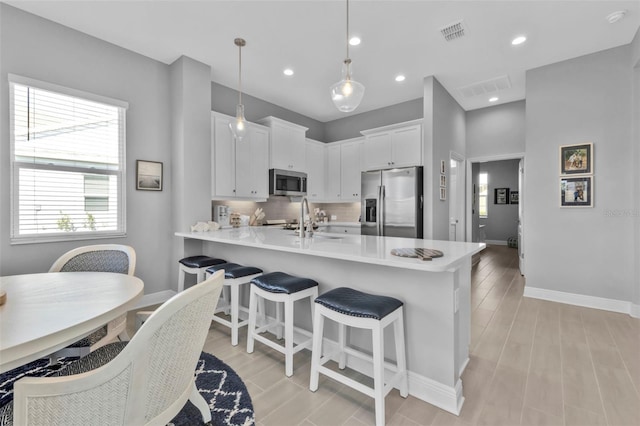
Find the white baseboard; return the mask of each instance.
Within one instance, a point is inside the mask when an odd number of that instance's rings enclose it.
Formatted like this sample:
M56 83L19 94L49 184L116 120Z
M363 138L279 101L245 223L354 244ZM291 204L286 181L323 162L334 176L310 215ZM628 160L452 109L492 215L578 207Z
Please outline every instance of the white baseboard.
M488 245L501 245L505 246L507 245L507 241L499 240L485 240L484 242Z
M178 293L173 290L166 290L149 294L145 294L138 302L132 310L136 310L142 308L154 305L161 304L165 302Z
M631 316L635 318L640 318L640 305L632 304L631 303L630 314Z
M579 306L603 310L628 314L636 318L640 317L640 306L631 304L630 302L592 296L569 293L558 291L525 286L524 292L524 296L527 297L574 305Z

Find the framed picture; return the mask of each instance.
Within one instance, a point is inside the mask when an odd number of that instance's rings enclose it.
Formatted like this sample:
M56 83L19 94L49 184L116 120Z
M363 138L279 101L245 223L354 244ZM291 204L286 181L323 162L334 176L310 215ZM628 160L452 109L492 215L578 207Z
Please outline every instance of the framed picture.
M445 201L446 199L446 188L442 187L440 189L440 199L441 201Z
M440 168L440 172L441 174L445 174L445 160L441 160Z
M508 204L509 200L509 188L495 188L494 191L494 204Z
M519 191L510 191L510 204L519 204Z
M162 191L163 185L163 162L158 162L141 160L137 160L136 165L136 189L141 190Z
M581 176L579 177L564 177L560 178L560 207L593 207L593 176Z
M579 174L593 174L593 143L586 143L584 144L560 146L560 175Z
M440 187L446 187L446 175L440 175Z

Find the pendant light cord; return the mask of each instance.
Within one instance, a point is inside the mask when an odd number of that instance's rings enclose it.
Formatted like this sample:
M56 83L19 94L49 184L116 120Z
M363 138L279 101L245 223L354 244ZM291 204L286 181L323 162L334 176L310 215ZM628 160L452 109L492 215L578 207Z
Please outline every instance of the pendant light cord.
M346 58L349 59L349 0L346 0Z
M242 44L238 43L239 51L239 82L238 86L239 100L239 105L243 104L242 103L242 98L241 100L242 92L242 82L241 80L242 56L241 54Z

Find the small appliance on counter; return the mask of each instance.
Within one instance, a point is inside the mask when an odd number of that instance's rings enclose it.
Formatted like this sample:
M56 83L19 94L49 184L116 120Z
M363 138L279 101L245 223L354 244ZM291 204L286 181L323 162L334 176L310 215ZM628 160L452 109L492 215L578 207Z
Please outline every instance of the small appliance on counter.
M228 227L230 224L230 206L219 205L215 206L214 215L214 221L218 223L222 227Z

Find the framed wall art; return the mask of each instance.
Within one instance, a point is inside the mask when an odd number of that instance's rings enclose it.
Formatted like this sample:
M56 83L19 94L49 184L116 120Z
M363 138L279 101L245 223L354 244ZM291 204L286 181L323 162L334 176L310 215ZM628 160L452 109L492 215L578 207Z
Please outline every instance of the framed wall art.
M136 165L136 189L141 190L162 191L163 185L163 162L158 162L141 160L137 160Z
M510 199L510 204L519 204L519 191L510 191L509 195Z
M508 204L509 202L509 188L495 188L494 191L494 204Z
M585 143L583 144L560 146L560 175L581 174L593 174L593 143Z
M581 176L579 177L564 177L560 178L560 207L593 207L593 176Z

